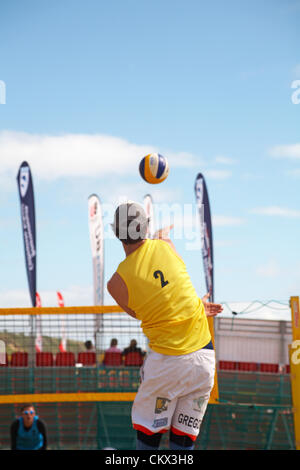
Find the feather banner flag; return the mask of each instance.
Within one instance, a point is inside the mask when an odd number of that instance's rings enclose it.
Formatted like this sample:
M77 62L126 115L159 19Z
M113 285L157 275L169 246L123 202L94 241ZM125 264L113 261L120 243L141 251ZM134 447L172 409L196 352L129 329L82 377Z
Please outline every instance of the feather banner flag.
M102 211L100 199L96 194L91 194L88 199L89 221L89 229L93 263L93 286L94 288L93 293L94 305L103 305L104 293L104 251L103 228Z
M199 212L202 252L204 271L205 276L207 293L211 294L209 301L214 302L214 271L213 248L211 213L207 189L204 177L200 172L196 177L195 186L195 192L196 200Z
M19 195L21 211L21 222L23 235L23 239L25 259L25 265L27 276L29 291L32 307L36 307L40 300L36 290L36 233L35 210L33 183L30 166L26 161L23 161L19 168L17 176L17 183ZM30 322L31 336L32 338L36 337L36 341L32 343L32 347L30 351L30 364L34 364L34 346L37 352L42 350L41 318L37 315L36 318L34 316L30 316ZM35 320L36 322L36 329L35 326Z
M214 269L213 246L212 227L211 214L207 188L204 177L200 172L196 177L195 186L195 195L199 213L200 221L200 226L202 253L204 270L206 285L206 293L210 293L209 301L214 303ZM215 370L214 385L210 395L209 403L219 403L219 394L217 368ZM213 344L215 349L214 330L214 317L207 317L209 327Z
M18 172L17 179L21 208L21 219L23 235L25 258L25 262L28 281L29 291L32 306L36 307L36 238L35 215L35 208L34 199L33 184L30 167L25 160L21 165Z
M104 241L102 209L100 198L95 194L91 194L88 199L88 215L90 239L93 267L93 297L94 305L104 305ZM98 338L100 342L102 327L103 327L102 316L95 314L94 319L94 339L97 348Z
M62 315L60 315L61 337L61 341L59 345L59 348L60 352L65 352L67 351L66 340L65 321L65 317L62 313ZM58 291L57 292L57 298L59 307L63 307L65 306L64 301L62 294Z
M36 331L35 348L36 352L42 352L42 332L41 317L42 316L38 315L36 317ZM41 308L42 306L41 300L40 296L38 292L36 292L36 308Z

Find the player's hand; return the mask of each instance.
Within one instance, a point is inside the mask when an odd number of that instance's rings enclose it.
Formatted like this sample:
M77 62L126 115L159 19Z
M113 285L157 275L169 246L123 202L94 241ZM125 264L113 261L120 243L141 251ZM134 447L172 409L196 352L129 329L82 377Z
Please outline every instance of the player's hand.
M210 296L210 295L208 292L202 299L203 304L205 309L206 316L210 317L211 316L215 316L219 313L223 311L223 308L221 304L212 303L208 302L208 300Z
M166 227L158 230L156 231L153 237L153 239L163 239L168 238L170 230L175 226L173 225Z

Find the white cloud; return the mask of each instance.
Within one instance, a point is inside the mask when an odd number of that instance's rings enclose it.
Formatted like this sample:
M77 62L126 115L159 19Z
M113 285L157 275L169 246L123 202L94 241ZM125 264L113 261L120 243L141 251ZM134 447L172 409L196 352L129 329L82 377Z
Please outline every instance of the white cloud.
M206 170L205 172L205 176L211 179L220 180L222 180L230 178L232 176L232 172L228 170L216 170L212 169L210 170Z
M217 227L224 226L237 226L242 225L245 221L244 219L236 217L231 216L217 215L213 215L212 218L212 222L214 226L219 226Z
M1 304L1 308L22 308L20 307L26 308L31 307L30 299L28 290L16 289L14 290L10 290L0 291Z
M219 155L221 156L217 156L215 159L216 162L221 164L228 165L233 165L235 162L235 160L231 158L225 156Z
M292 159L300 159L300 143L295 143L297 144L286 145L276 146L272 147L269 151L270 156L275 158Z
M300 176L300 168L295 168L297 169L294 169L286 171L286 173L287 175L292 177L295 178L299 178Z
M77 286L71 286L61 292L65 302L65 306L82 306L93 305L93 291L92 286L83 287ZM25 289L18 289L14 290L0 291L1 304L1 308L27 308L32 306L30 300L29 291ZM57 307L58 305L56 291L39 290L39 294L41 299L42 307Z
M215 247L223 248L224 247L236 246L237 244L236 240L222 240L216 239L214 242ZM227 267L226 268L227 270Z
M123 201L132 200L136 201L141 203L143 199L145 192L145 184L142 180L133 185L125 182L122 182L117 185L103 185L101 189L102 194L105 194L105 203L111 203L117 205Z
M246 172L242 174L240 174L240 178L247 181L251 181L251 182L256 180L260 180L264 178L264 175L262 173L258 173Z
M159 152L167 157L170 167L190 168L199 163L199 158L192 154L181 152L165 152L151 145L138 145L121 138L105 135L95 134L91 135L85 134L43 135L9 131L1 131L0 136L0 177L12 174L16 176L19 166L23 160L27 161L31 167L34 174L45 180L52 180L62 177L90 177L105 176L109 174L122 175L137 172L139 163L142 157L149 153Z
M269 207L265 207L255 208L251 210L251 213L259 215L274 216L284 217L291 218L299 218L300 216L300 210L296 210L277 206L267 206Z
M159 203L170 203L170 204L175 202L181 200L182 195L181 192L181 188L176 187L178 188L172 189L156 188L149 191L151 194L153 201L154 204ZM143 190L145 190L145 187L143 187Z
M256 274L262 277L267 278L274 278L279 276L280 272L280 268L278 264L275 260L271 260L266 263L257 267L256 272Z
M200 165L198 164L204 162L201 158L193 154L186 152L181 152L163 151L163 155L168 159L170 166L170 168L175 167L191 168ZM152 150L152 151L161 152L157 149L154 149L156 150Z
M64 298L65 306L80 306L80 305L84 306L93 305L93 290L92 286L82 286L72 285L61 291ZM57 306L57 302L56 293L51 291L51 292L47 291L43 292L41 291L40 295L44 301L44 306L50 305Z

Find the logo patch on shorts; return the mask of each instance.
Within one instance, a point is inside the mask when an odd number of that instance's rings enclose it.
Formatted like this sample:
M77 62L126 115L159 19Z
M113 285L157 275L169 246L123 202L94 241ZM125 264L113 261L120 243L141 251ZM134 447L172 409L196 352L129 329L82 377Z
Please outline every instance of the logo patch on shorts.
M201 411L203 406L206 401L206 399L202 397L198 397L198 398L193 400L194 405L193 406L193 410L196 411Z
M156 399L155 409L155 413L159 414L168 409L168 402L172 401L166 398L158 397Z
M154 428L163 427L161 426L166 426L168 422L168 418L166 416L165 418L161 418L161 419L154 420L153 425Z

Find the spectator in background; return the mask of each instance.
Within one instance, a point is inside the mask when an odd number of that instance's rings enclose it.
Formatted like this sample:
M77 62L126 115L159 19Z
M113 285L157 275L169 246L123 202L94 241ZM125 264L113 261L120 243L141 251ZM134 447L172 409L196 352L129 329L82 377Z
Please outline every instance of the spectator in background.
M114 352L121 353L121 350L117 347L118 343L118 340L116 338L112 338L114 339L111 339L110 346L106 351L107 352Z
M47 433L45 423L39 419L32 404L26 404L21 409L21 416L14 421L11 425L10 431L11 441L11 450L46 450L47 446Z
M84 344L87 351L93 352L94 350L93 344L92 341L88 340L84 343Z
M122 354L124 358L128 353L133 352L135 352L139 353L142 357L144 357L146 353L145 352L140 349L142 348L137 347L137 341L134 339L132 339L128 347L124 349Z
M105 366L121 366L122 364L122 354L121 350L117 347L118 342L116 338L112 338L114 339L111 339L110 347L106 350L104 355L103 364Z

